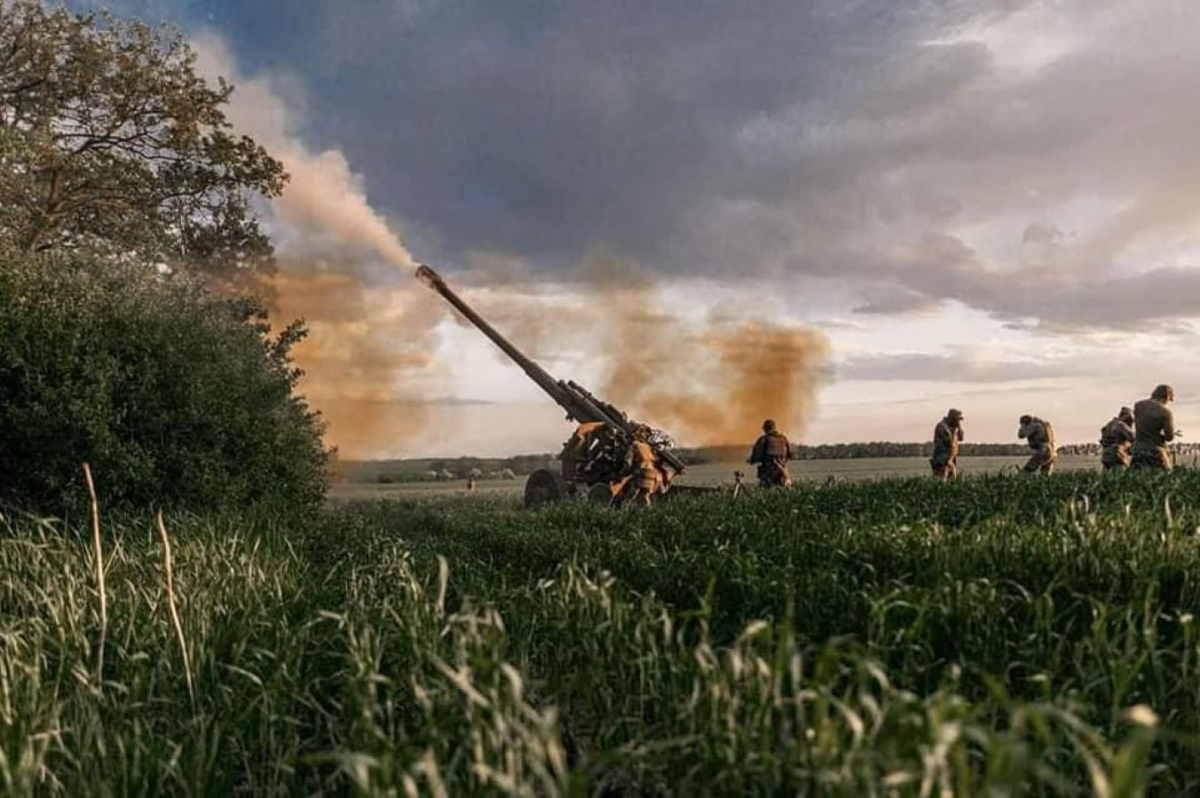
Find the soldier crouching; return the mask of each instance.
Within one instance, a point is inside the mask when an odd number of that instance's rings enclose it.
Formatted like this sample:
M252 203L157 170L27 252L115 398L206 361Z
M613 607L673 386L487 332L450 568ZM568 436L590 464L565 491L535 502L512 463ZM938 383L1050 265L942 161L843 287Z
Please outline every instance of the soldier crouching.
M1057 459L1057 450L1053 428L1050 423L1029 415L1024 415L1019 419L1020 425L1018 432L1018 437L1026 440L1029 447L1032 451L1031 457L1022 470L1027 473L1038 473L1051 474L1055 467Z
M1131 460L1131 451L1134 438L1134 414L1130 407L1122 407L1117 415L1101 429L1101 463L1104 471L1124 471L1129 467Z

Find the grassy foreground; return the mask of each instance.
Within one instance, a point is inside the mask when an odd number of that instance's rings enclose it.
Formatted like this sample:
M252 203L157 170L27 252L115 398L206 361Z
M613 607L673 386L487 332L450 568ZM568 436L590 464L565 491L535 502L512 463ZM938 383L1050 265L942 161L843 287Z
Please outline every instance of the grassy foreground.
M1200 636L1200 475L988 477L948 485L906 480L678 504L620 514L581 505L528 514L506 500L377 502L336 507L310 529L280 529L267 520L169 517L183 645L172 625L163 585L162 549L149 518L105 518L107 617L102 673L96 568L85 531L17 515L6 518L0 538L0 792L7 795L460 794L1017 794L1184 794L1200 790Z

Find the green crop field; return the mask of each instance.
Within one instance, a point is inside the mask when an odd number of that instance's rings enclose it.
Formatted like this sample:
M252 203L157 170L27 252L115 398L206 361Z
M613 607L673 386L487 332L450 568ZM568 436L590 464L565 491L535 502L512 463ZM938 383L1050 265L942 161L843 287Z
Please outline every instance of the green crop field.
M507 494L334 503L312 526L283 528L265 518L168 517L180 624L175 631L163 585L162 547L148 517L103 517L107 622L102 623L95 564L85 518L65 524L12 514L0 539L0 792L6 795L473 794L550 795L836 794L840 795L1193 794L1200 789L1200 633L1200 472L1110 476L1081 471L1044 478L988 474L945 485L926 479L894 479L742 497L713 497L624 512L577 504L527 513Z

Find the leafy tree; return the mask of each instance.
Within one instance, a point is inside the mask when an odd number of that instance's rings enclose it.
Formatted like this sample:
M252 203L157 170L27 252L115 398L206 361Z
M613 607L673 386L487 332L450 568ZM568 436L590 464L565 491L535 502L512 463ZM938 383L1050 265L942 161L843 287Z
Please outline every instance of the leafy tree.
M75 13L62 6L47 7L37 0L0 0L0 238L26 252L66 248L205 270L209 275L228 281L271 266L271 246L249 207L253 195L277 196L286 178L281 164L249 137L234 135L222 109L233 90L224 80L212 87L194 72L195 56L176 30L117 20L108 14Z
M252 300L222 298L187 276L163 276L141 265L59 253L0 253L0 501L42 512L77 506L82 497L81 462L92 463L105 506L159 506L200 509L264 507L276 510L309 510L324 499L328 455L321 442L320 419L294 391L300 374L291 364L289 350L305 333L298 323L272 337L261 308Z

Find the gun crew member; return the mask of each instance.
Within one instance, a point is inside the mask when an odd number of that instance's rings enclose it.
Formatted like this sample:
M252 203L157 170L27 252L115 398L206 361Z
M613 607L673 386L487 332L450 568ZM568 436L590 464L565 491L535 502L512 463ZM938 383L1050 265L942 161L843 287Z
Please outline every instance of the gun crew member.
M944 480L955 479L958 475L957 460L961 443L964 438L964 432L962 427L963 415L959 409L950 409L945 416L935 427L933 437L933 451L930 463L934 477Z
M664 492L669 483L670 477L669 471L663 468L650 442L652 431L647 425L639 425L633 429L631 442L626 459L629 475L629 500L635 504L650 505L654 496Z
M1168 385L1159 385L1153 391L1150 398L1141 400L1135 404L1133 411L1135 422L1135 438L1132 449L1132 467L1171 470L1173 466L1173 460L1168 445L1181 434L1175 427L1173 413L1170 404L1174 399L1174 389Z
M1101 463L1105 471L1124 471L1130 466L1132 446L1135 438L1134 427L1134 413L1130 407L1122 407L1116 417L1109 421L1101 430L1100 444L1102 448L1101 455Z
M763 435L759 437L753 446L748 463L757 466L757 474L760 486L766 488L787 487L792 484L788 463L793 454L787 438L778 431L775 421L767 418L762 425Z
M1057 458L1057 450L1053 428L1050 423L1039 418L1029 415L1024 415L1019 418L1020 426L1018 432L1018 437L1025 440L1032 451L1031 459L1023 467L1023 472L1049 474L1053 472Z

